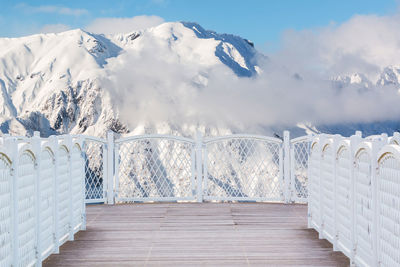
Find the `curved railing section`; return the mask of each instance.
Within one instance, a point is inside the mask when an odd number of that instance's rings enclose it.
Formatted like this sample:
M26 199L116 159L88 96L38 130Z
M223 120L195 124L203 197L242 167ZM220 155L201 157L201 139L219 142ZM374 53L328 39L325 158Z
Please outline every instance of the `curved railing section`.
M97 202L113 204L114 202L183 201L270 201L306 203L308 195L307 182L307 170L311 136L300 137L290 140L289 132L285 131L282 139L273 137L254 135L234 135L215 137L204 139L199 133L196 139L167 135L144 135L132 136L115 139L113 133L109 132L106 140L83 135L84 143L86 203L93 203Z
M400 258L400 147L394 144L395 138L389 138L385 135L370 137L362 139L360 133L349 138L321 135L315 138L312 143L309 165L309 226L317 230L322 238L329 240L333 245L335 249L341 251L350 258L352 263L357 266L400 266Z
M41 262L53 253L58 253L59 247L68 240L73 240L74 235L77 231L85 229L84 164L81 151L82 139L69 136L52 137L47 139L41 138L36 134L33 138L22 138L6 137L0 138L0 206L1 210L0 223L0 266L41 266Z

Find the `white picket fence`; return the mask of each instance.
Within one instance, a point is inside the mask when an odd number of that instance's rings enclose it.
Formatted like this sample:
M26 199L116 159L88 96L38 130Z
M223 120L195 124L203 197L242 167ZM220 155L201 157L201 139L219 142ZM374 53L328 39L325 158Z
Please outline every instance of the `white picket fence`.
M363 139L360 132L348 139L338 135L333 136L325 135L316 136L311 143L311 150L308 173L308 181L309 195L308 199L309 219L309 227L316 229L319 233L320 237L328 240L332 243L335 250L340 250L351 259L351 262L357 266L400 266L400 146L400 137L398 133L389 139L386 135L377 136Z
M4 136L0 138L0 266L41 266L42 261L53 253L58 253L60 246L68 240L73 240L74 235L77 231L85 229L85 186L84 163L82 155L83 139L79 137L65 136L52 137L45 139L39 137L37 132L33 138Z
M289 132L285 131L282 139L273 137L250 135L235 135L207 138L203 138L199 133L196 139L165 135L143 135L115 139L113 133L109 133L106 139L84 136L85 142L84 148L86 181L86 203L140 202L159 201L254 201L297 202L307 203L307 165L311 135L290 140Z

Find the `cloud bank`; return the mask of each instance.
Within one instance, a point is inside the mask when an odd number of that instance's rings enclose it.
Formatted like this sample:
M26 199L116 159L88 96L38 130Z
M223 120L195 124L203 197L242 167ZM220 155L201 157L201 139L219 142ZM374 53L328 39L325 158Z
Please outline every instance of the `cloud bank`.
M283 38L283 45L280 51L276 55L272 55L284 65L291 68L291 70L305 70L315 72L321 72L328 76L339 75L360 72L370 76L371 79L375 79L377 74L382 68L392 65L396 65L400 64L400 35L398 31L400 27L400 14L398 13L388 16L366 15L356 15L349 20L339 25L332 25L325 27L300 31L289 30L284 33Z
M233 127L239 129L278 126L293 126L298 123L325 124L395 120L400 118L400 98L397 85L377 86L373 84L384 67L395 64L400 64L400 34L398 30L400 23L398 15L380 17L372 16L356 16L340 25L304 31L289 31L285 33L282 47L278 52L268 55L268 59L259 59L259 65L264 71L255 78L238 78L225 65L218 65L205 69L195 64L185 64L178 60L171 60L170 53L167 61L164 55L170 51L160 49L151 42L141 44L145 49L137 53L124 53L109 62L110 76L104 83L110 90L116 106L118 106L123 120L132 128L139 124L147 122L155 123L170 122L177 125L185 124ZM363 84L351 84L338 86L331 79L340 75L350 75L358 72L366 74L373 82L368 88Z

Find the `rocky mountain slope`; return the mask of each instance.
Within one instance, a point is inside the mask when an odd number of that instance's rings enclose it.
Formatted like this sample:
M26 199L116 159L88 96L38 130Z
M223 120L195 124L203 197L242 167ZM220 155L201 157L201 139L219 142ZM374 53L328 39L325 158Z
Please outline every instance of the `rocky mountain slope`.
M239 37L225 34L221 35L204 29L195 23L165 23L159 26L138 32L106 36L94 34L79 29L55 34L41 34L19 38L0 38L0 132L21 135L29 134L38 130L44 135L59 133L83 133L102 137L108 129L122 134L131 131L119 117L118 104L114 103L106 85L102 82L111 70L107 66L108 61L114 57L114 62L124 55L162 51L166 61L178 60L184 64L196 65L202 75L193 78L193 83L206 83L207 69L218 64L228 68L240 77L250 77L257 72L256 57L257 52L252 43Z
M164 102L148 103L152 101L152 94L163 94L163 78L170 77L183 83L168 85L185 99L208 85L212 76L219 71L233 73L236 78L251 79L262 72L258 61L266 57L256 51L252 42L237 36L217 33L203 29L199 24L185 22L163 23L156 27L126 34L104 35L93 34L79 29L55 34L41 34L18 38L0 38L0 132L16 135L30 135L34 131L40 131L43 136L62 133L85 134L103 137L109 129L121 134L133 134L154 132L192 135L198 128L210 135L234 132L235 129L226 125L209 127L206 123L199 121L191 121L180 124L162 116ZM364 90L376 84L400 87L400 67L393 66L384 69L377 82L372 82L361 74L332 78L334 85L338 89L351 86ZM292 127L296 135L321 130L331 132L349 133L356 126L370 135L385 128L389 133L400 128L399 122L383 122L378 131L376 124L367 124L315 126L301 124ZM161 107L153 113L162 118L157 122L149 124L145 119L154 110L147 108L153 104ZM261 126L258 133L272 134L281 131L279 127ZM129 112L140 107L146 115L132 123L131 117L140 116L140 112ZM122 88L131 88L140 89L140 95L130 92L121 92ZM174 104L176 99L166 97L166 101ZM133 69L136 76L130 77Z

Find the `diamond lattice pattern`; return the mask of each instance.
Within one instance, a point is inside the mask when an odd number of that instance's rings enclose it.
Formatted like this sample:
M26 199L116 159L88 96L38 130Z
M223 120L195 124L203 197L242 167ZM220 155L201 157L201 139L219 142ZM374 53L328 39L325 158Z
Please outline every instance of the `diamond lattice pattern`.
M91 200L100 200L104 198L103 187L103 170L104 168L103 163L103 158L105 155L104 143L99 142L90 140L86 140L84 149L85 167L85 181L86 195L86 199Z
M118 171L119 185L118 197L125 199L141 199L145 200L150 198L157 199L167 198L172 199L190 198L195 196L195 192L194 161L194 145L190 143L175 140L156 138L149 138L145 139L127 141L119 145L119 151L118 155L119 165Z
M282 190L279 166L281 144L273 142L255 139L238 138L218 141L206 145L207 155L206 164L207 172L207 176L204 182L204 193L205 199L249 199L282 200Z
M308 196L308 192L307 188L308 182L307 174L308 168L308 159L310 152L310 141L301 141L293 144L294 160L293 165L294 163L293 171L294 169L294 180L292 183L292 189L297 199L302 199L306 201Z

